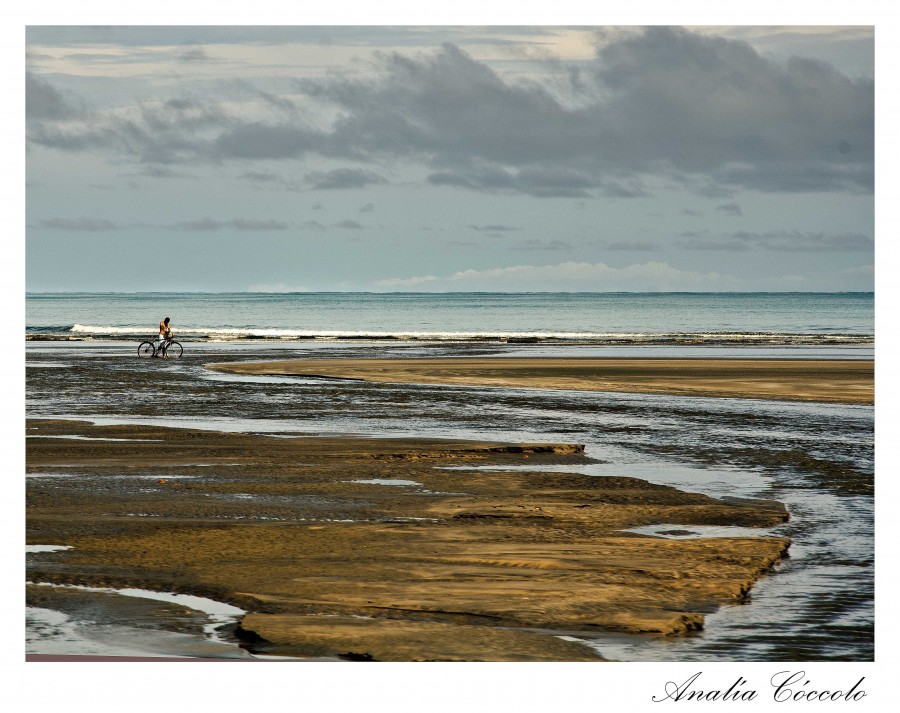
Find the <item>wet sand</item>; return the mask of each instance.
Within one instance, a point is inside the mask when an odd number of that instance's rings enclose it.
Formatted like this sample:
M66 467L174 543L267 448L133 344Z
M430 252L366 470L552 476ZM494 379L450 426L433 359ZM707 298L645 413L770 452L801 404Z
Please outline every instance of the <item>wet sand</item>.
M579 444L516 444L428 439L370 439L345 436L287 438L146 426L94 426L87 422L41 419L27 422L27 543L65 545L73 548L29 558L28 577L32 581L173 591L208 597L247 610L237 632L251 651L303 656L385 660L599 660L593 648L557 637L564 634L587 638L612 631L678 637L702 628L705 614L722 605L744 604L754 583L785 555L790 541L772 537L674 539L623 532L627 528L657 524L768 527L789 518L779 504L759 501L732 503L636 479L547 472L543 465L590 463ZM523 466L515 471L447 470L457 466Z
M354 379L376 382L492 386L665 394L673 395L811 401L872 405L874 401L874 361L742 359L553 358L422 358L417 359L345 359L299 360L212 364L208 368L223 372L247 374L294 375Z

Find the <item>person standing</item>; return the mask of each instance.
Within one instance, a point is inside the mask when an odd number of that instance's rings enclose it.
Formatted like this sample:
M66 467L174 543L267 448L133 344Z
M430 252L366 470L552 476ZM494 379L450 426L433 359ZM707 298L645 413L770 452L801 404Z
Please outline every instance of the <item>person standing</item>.
M172 336L172 333L170 323L170 318L168 317L159 323L159 344L157 348L157 353L161 350L164 358L167 356L166 351L166 347Z

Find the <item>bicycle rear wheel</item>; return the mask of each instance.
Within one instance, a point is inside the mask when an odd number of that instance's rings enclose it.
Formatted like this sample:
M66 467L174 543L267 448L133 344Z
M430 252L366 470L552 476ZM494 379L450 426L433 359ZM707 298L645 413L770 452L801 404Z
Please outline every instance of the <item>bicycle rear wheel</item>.
M155 354L155 348L153 342L145 341L140 344L138 349L138 353L139 357L153 357Z
M183 352L183 349L181 344L175 341L168 343L165 353L169 357L173 357L177 358L182 356Z

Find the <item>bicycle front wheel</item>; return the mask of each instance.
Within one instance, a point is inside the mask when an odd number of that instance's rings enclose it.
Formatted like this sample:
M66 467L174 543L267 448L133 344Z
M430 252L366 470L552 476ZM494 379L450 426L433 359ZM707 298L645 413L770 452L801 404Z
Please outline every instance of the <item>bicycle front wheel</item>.
M167 345L166 350L166 355L169 357L173 357L177 358L182 356L183 352L183 349L181 344L175 341L173 341Z
M155 348L153 342L145 341L140 344L138 349L138 353L139 357L153 357L155 354Z

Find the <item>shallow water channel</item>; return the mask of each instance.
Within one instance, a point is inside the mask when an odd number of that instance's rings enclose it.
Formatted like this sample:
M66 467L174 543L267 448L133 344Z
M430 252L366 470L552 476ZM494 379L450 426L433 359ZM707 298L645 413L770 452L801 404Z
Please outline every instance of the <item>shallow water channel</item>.
M139 360L131 343L65 343L30 343L27 353L27 415L89 419L101 423L141 423L284 435L296 433L354 433L376 437L410 436L583 443L597 463L572 469L599 477L610 475L635 477L717 497L763 498L783 502L791 514L790 522L755 534L791 537L790 557L755 585L749 604L725 607L707 614L705 630L691 637L607 636L589 642L606 658L630 661L755 661L872 660L874 656L874 524L874 408L864 406L501 388L400 385L285 377L267 378L216 374L203 368L206 362L238 360L392 356L527 355L527 348L502 345L334 345L185 343L185 357L167 362ZM655 536L719 536L726 534L664 524L641 531ZM579 356L578 347L558 347L558 355ZM42 614L31 634L44 627L50 614Z

